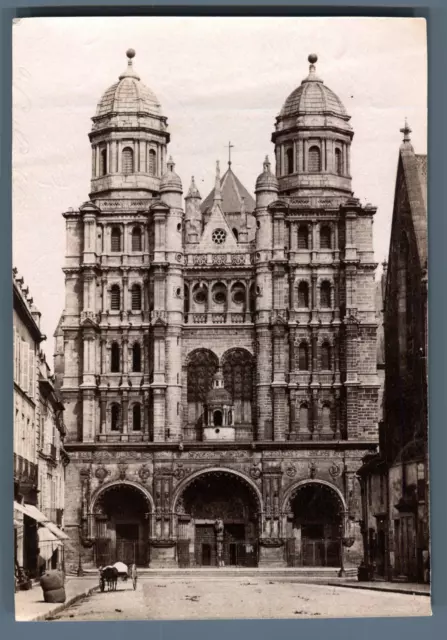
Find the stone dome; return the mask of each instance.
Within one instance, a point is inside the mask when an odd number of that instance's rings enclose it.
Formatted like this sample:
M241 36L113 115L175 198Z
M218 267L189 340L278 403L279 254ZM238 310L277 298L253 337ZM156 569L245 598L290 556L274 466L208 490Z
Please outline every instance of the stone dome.
M118 81L106 90L98 104L96 112L96 117L102 116L112 113L139 113L143 112L150 113L157 115L161 115L161 106L155 94L145 85L141 82L140 77L134 70L132 60L135 55L134 49L129 49L126 54L128 58L128 67L119 77Z
M280 117L286 117L310 114L331 114L345 119L349 118L345 108L341 101L335 93L325 85L321 79L317 76L314 63L318 60L316 54L311 54L308 59L310 63L309 74L293 92L289 96L286 100L280 113Z
M220 368L215 374L213 378L213 387L208 393L206 397L206 404L209 406L232 405L232 400L229 391L224 388L224 379Z
M263 164L263 171L258 177L256 181L255 192L264 190L271 191L278 191L278 181L275 175L271 171L270 166L271 168L270 161L267 155Z
M170 157L167 166L167 171L163 175L160 181L160 192L175 191L182 193L183 192L181 178L174 172L175 164L173 161L172 157Z

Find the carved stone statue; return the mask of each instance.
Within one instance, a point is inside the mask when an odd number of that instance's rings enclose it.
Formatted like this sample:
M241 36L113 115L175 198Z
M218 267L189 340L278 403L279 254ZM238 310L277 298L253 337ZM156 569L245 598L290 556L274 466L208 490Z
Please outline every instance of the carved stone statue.
M217 567L224 567L223 552L223 547L224 525L223 520L219 518L215 520L214 526L216 534L217 559Z

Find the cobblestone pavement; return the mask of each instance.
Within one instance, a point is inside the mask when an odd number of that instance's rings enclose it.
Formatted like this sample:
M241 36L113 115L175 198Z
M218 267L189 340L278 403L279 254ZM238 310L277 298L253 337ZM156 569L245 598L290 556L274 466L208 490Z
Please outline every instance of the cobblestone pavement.
M188 619L281 618L411 616L431 616L430 598L421 596L344 588L333 586L284 582L267 578L245 579L239 578L215 579L149 579L141 578L134 593L130 585L119 583L117 592L97 593L75 604L53 619L62 621L122 620L152 619L157 620Z

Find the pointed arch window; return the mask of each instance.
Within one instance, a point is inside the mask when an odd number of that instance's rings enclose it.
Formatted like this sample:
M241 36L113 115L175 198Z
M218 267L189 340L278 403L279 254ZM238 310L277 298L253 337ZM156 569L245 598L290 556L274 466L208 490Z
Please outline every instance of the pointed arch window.
M299 423L300 431L302 431L308 429L309 425L309 410L307 404L302 404L299 409Z
M309 287L308 283L303 281L299 283L298 290L298 308L309 308Z
M142 234L141 227L137 226L133 228L132 233L132 250L133 252L137 252L142 251Z
M331 308L331 285L329 281L324 281L321 283L320 294L320 308Z
M327 371L331 370L331 347L329 343L328 342L324 342L321 347L321 369Z
M298 232L298 249L303 250L307 250L309 247L309 239L308 226L306 225L299 225Z
M149 174L155 176L157 172L156 171L156 154L155 150L151 149L149 151Z
M133 431L141 431L141 405L138 403L133 405L132 412L132 427Z
M119 431L120 429L120 408L119 404L115 403L114 402L111 406L111 431Z
M141 372L141 348L140 344L137 342L133 344L132 351L132 371L135 372Z
M141 287L139 284L135 284L132 286L131 293L131 306L132 310L137 311L141 310L142 306L142 294Z
M309 371L309 352L307 343L303 342L299 345L298 356L298 369L302 371Z
M335 171L337 175L341 175L343 174L343 170L342 153L340 149L336 147L335 152Z
M323 225L320 229L320 249L326 250L331 249L331 230L330 226L326 225Z
M237 229L235 228L232 229L233 234L235 237L236 241L238 241L239 233Z
M120 348L117 342L113 342L111 346L111 371L112 373L116 373L120 371Z
M133 149L129 147L125 147L122 151L122 172L125 174L130 174L134 173L134 154Z
M308 153L308 173L316 173L321 172L321 154L320 150L318 146L310 146Z
M99 170L100 176L103 176L107 174L107 168L108 170L107 163L107 148L102 148L100 152L100 163Z
M110 306L111 310L120 310L120 288L118 285L114 284L111 288L111 299Z

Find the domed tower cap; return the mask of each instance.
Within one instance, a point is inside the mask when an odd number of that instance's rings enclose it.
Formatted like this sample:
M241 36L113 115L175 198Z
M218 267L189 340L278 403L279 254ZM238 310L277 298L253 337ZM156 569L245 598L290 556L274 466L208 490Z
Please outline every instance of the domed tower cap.
M160 183L160 192L182 192L182 183L180 178L174 170L175 168L175 164L171 156L167 164L167 170L162 177Z
M278 181L275 175L271 171L271 166L268 155L266 156L263 165L263 171L258 177L256 181L255 192L263 191L278 191Z

